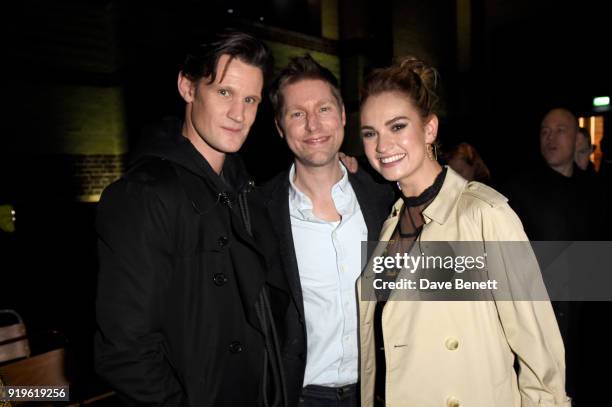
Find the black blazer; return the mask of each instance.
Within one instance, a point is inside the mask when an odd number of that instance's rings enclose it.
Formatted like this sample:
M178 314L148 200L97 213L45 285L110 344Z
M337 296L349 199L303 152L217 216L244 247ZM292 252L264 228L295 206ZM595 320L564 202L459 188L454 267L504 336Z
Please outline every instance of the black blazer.
M298 267L294 246L289 211L289 171L285 171L268 181L262 188L262 194L275 231L278 237L281 262L286 275L292 299L289 309L284 320L279 322L279 335L282 341L283 358L289 406L297 406L299 397L303 384L306 362L307 342L303 300ZM378 240L380 230L384 221L387 217L395 198L392 188L389 184L379 184L367 173L360 168L356 174L349 173L349 180L358 200L368 231L368 241Z

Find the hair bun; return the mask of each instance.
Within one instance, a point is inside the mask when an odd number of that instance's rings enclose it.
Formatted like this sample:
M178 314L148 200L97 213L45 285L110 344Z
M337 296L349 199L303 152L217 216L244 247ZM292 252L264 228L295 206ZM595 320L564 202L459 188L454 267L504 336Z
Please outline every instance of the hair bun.
M438 78L438 74L435 69L416 57L408 55L397 58L395 62L399 69L417 76L424 85L431 91L435 91L437 86Z
M421 60L413 56L404 56L395 59L393 64L390 66L373 70L367 77L361 92L361 105L363 105L366 99L370 96L387 91L398 91L403 93L410 97L416 108L419 110L422 117L426 118L431 114L436 112L439 99L436 92L438 85L438 74L436 70Z

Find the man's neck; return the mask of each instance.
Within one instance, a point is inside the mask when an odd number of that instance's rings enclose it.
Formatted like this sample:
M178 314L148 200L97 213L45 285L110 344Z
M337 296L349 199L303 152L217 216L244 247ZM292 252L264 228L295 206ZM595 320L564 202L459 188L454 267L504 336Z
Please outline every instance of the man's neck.
M224 164L226 154L218 151L213 148L202 139L192 126L188 125L186 121L183 126L182 133L193 145L208 163L216 174L220 175Z
M328 164L320 167L306 166L295 159L295 173L294 184L313 201L326 198L331 196L332 187L342 179L343 175L339 161L335 160Z
M571 163L555 166L550 166L550 168L557 172L566 177L572 177L574 171L574 167L573 162L569 162Z

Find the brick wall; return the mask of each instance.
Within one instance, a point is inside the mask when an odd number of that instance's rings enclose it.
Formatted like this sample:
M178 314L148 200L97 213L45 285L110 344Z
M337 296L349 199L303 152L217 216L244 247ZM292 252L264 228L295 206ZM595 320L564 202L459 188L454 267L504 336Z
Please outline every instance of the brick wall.
M93 155L71 155L66 158L72 162L76 193L76 199L82 202L97 202L104 188L121 176L123 172L125 163L125 155L91 154Z

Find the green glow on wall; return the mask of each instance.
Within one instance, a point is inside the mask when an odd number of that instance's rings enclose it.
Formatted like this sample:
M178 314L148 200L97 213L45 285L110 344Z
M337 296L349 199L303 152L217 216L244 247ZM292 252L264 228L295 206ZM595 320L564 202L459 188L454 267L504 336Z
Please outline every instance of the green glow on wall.
M610 97L606 96L602 96L600 97L595 97L593 100L593 106L598 107L609 106L610 104Z
M266 41L266 43L270 48L274 56L275 62L275 74L277 74L282 68L286 66L291 58L297 56L301 56L308 53L318 62L330 70L340 82L340 60L338 56L294 46L272 41Z
M61 154L122 154L127 152L126 123L122 92L120 88L116 87L105 88L101 87L77 86L53 87L52 92L53 106L55 122L53 132L55 140L54 144Z

